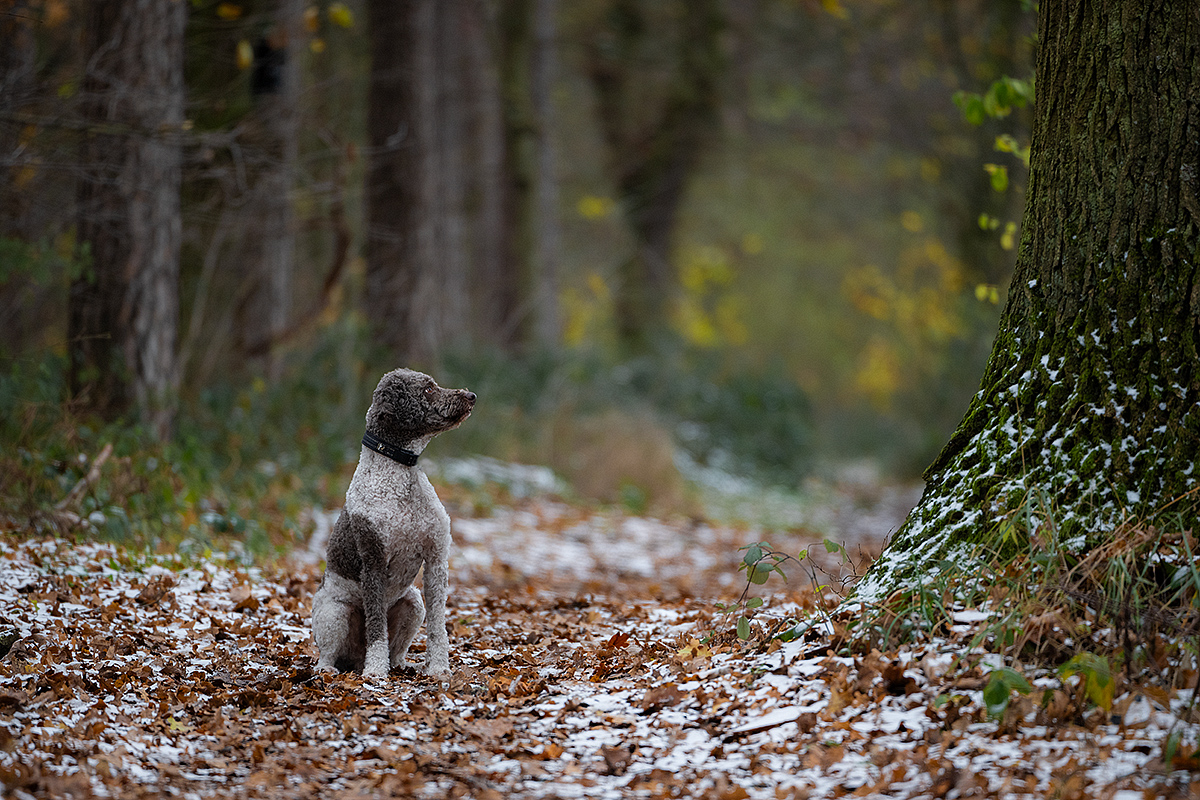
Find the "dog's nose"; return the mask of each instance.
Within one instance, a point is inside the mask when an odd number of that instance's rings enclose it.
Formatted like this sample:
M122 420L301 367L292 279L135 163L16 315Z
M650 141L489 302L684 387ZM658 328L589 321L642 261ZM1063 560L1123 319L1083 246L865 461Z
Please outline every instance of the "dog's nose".
M468 391L464 393L466 398L470 403L474 404L477 398L477 396L472 392Z

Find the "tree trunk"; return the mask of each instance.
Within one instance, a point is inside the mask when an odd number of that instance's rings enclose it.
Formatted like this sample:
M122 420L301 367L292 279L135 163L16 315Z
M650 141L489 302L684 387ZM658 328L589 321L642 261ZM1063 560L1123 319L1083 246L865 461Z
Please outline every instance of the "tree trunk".
M558 216L559 191L556 166L557 152L554 135L556 128L553 104L553 89L557 71L556 30L557 0L534 0L534 45L531 70L531 98L536 126L535 146L536 182L533 275L534 288L531 299L534 306L533 338L542 349L553 349L558 345L561 335L561 321L558 304L559 285L558 274L561 234Z
M1000 330L979 391L955 433L927 472L925 495L857 591L863 601L879 600L894 588L919 581L934 559L955 559L994 538L1002 523L1034 521L1027 535L1056 535L1069 546L1081 547L1103 538L1125 519L1153 523L1162 512L1182 515L1170 524L1196 530L1200 440L1200 106L1200 7L1192 0L1112 0L1102 3L1063 0L1040 3L1036 101L1030 183L1017 264Z
M719 81L723 71L720 38L725 25L721 0L704 0L690 4L678 14L676 44L663 93L656 107L648 111L642 60L647 57L646 46L662 47L661 41L646 39L652 27L648 14L651 9L636 0L616 0L608 10L605 27L591 44L588 68L597 97L600 122L611 161L622 208L635 240L635 251L622 267L614 299L618 337L627 353L645 352L659 330L664 328L675 288L670 259L677 213L685 188L699 157L701 146L718 122Z
M177 0L116 0L89 5L85 51L89 60L81 112L90 125L81 152L85 172L79 187L79 233L88 250L91 265L71 287L69 314L70 388L75 398L109 419L117 417L134 404L159 437L168 437L172 425L177 383L176 354L179 257L181 234L180 199L181 152L180 143L184 107L183 40L187 5Z
M467 68L466 92L470 99L470 130L474 156L472 257L475 268L475 336L481 341L504 341L500 333L515 312L515 300L506 293L513 283L507 272L510 266L506 204L504 115L500 89L499 62L489 34L490 26L484 2L470 2L467 7L465 42Z
M26 0L16 0L5 10L0 10L0 177L6 188L0 192L0 236L29 237L26 221L29 198L26 189L32 175L33 159L22 144L22 125L18 120L19 112L34 99L36 89L34 23L34 13Z
M504 144L503 169L503 201L506 249L501 279L496 292L500 313L499 341L508 349L514 349L529 338L529 310L522 301L531 296L534 272L536 173L536 121L532 100L533 0L502 0L499 13L499 72Z
M365 311L376 341L398 358L413 355L410 335L413 325L411 303L418 277L417 244L418 223L427 210L422 208L420 126L415 77L419 66L416 49L418 12L429 0L368 0L367 10L371 57L368 94L368 162L365 186L367 218Z
M466 121L462 99L465 28L469 20L462 0L408 0L397 4L374 0L368 4L372 57L368 107L369 162L367 180L367 295L365 305L379 341L403 361L428 366L436 363L449 345L463 342L470 330L467 281L468 261L465 188L468 182L464 166Z
M274 345L289 324L295 266L295 233L292 209L292 187L298 152L301 53L305 42L303 27L304 0L276 0L274 9L275 25L258 45L256 74L264 75L253 82L254 103L246 144L252 148L260 164L247 211L255 220L247 246L248 263L242 266L252 274L248 293L241 305L238 324L243 352L261 353L269 377L279 378L280 361Z
M470 265L467 242L468 225L466 214L467 160L467 117L464 95L465 75L468 68L465 52L467 13L464 0L441 0L436 5L433 79L436 90L431 145L437 153L437 172L427 176L436 198L435 222L437 226L435 250L427 254L426 274L430 276L430 301L440 307L439 336L435 346L438 353L447 347L463 345L470 335L468 289Z

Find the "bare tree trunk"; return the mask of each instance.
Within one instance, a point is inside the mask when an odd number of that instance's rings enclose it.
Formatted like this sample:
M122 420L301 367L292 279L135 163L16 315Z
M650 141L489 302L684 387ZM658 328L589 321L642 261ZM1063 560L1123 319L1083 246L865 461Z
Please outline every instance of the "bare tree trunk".
M503 338L497 334L514 314L515 300L505 292L512 283L505 271L510 267L507 216L505 209L505 140L498 60L489 35L491 24L484 2L469 0L467 7L466 53L467 67L466 89L470 97L471 123L469 127L475 155L474 206L474 231L472 254L477 278L473 297L476 325L474 333L480 341L495 342Z
M28 202L26 193L19 189L27 182L28 174L23 169L30 165L31 158L21 140L22 125L16 118L17 112L33 101L35 89L35 72L34 11L29 8L28 0L15 0L6 11L0 11L0 177L6 186L0 193L0 235L27 236L24 223Z
M370 165L368 173L368 312L381 340L399 357L424 365L436 364L450 345L463 342L472 331L468 284L469 266L466 215L467 174L464 164L467 123L463 100L470 12L462 0L414 0L400 4L372 3L372 42L373 64L369 103Z
M436 124L431 144L438 153L438 175L430 177L437 191L438 209L436 216L438 231L436 251L431 254L427 272L434 277L442 316L438 352L449 346L463 344L470 336L468 286L469 260L467 252L466 194L467 180L466 158L467 128L464 87L467 65L464 40L468 20L464 0L441 0L436 7L436 47L433 79L437 88Z
M676 218L686 185L698 161L701 145L718 124L719 84L724 66L719 40L725 24L721 0L702 0L690 4L679 17L677 43L665 89L655 108L647 110L641 70L651 25L649 13L653 6L636 0L612 0L604 26L590 46L588 70L597 95L600 120L623 210L635 239L635 253L623 264L615 300L619 340L628 354L645 351L665 325L674 291L674 277L670 260Z
M541 348L553 348L558 345L561 334L561 320L558 303L559 286L558 269L561 235L558 213L559 195L556 165L557 153L554 134L556 129L553 101L553 89L557 73L557 51L556 29L557 0L534 0L534 45L532 59L531 95L536 126L536 175L534 268L533 272L534 338Z
M535 234L534 223L536 176L536 121L532 102L533 0L503 0L500 5L498 28L500 98L503 118L503 207L507 232L501 280L496 292L500 315L499 340L507 349L515 349L529 339L529 309L525 301L530 297L533 283Z
M179 254L181 235L180 198L181 153L179 136L184 122L183 41L187 5L176 0L114 0L90 5L85 50L88 59L82 113L91 125L82 149L85 172L79 188L79 237L88 249L90 268L71 286L69 328L71 358L70 387L74 397L102 415L113 419L134 405L160 438L169 436L173 422L178 378L176 364Z
M1024 537L1058 540L1053 546L1079 550L1103 540L1128 519L1154 526L1165 511L1173 530L1197 530L1200 438L1200 111L1200 6L1192 0L1110 0L1104 3L1062 0L1039 4L1037 82L1029 190L1017 263L998 335L979 390L953 436L926 473L926 493L859 589L861 600L880 600L897 588L908 590L927 576L937 559L961 560L982 544L1000 544L1006 523Z
M262 352L268 376L278 378L281 363L273 346L289 323L295 267L295 227L292 209L292 187L298 152L301 57L304 41L303 24L304 0L276 0L273 27L257 46L255 77L251 87L255 102L247 144L255 150L260 165L247 212L258 221L245 245L251 277L248 293L240 305L239 329L243 352Z
M411 306L419 274L418 224L427 213L421 188L421 134L416 81L420 62L417 57L418 15L429 0L367 0L367 10L371 57L368 96L368 162L365 188L367 219L365 254L367 267L364 308L376 340L399 359L420 356L411 336L414 324Z

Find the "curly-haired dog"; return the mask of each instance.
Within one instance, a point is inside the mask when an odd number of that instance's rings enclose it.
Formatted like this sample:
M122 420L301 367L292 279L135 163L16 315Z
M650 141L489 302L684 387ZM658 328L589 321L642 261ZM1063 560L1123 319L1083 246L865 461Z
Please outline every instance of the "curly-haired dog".
M325 576L313 602L312 630L320 653L317 668L328 671L355 669L368 676L386 675L391 667L401 665L423 619L426 623L428 646L422 671L433 676L449 672L448 638L445 623L451 521L424 473L416 465L418 456L436 434L458 427L471 412L477 396L469 391L440 388L427 374L399 368L384 375L373 394L359 462L348 488L345 505L333 529L327 548ZM423 566L424 603L413 581Z

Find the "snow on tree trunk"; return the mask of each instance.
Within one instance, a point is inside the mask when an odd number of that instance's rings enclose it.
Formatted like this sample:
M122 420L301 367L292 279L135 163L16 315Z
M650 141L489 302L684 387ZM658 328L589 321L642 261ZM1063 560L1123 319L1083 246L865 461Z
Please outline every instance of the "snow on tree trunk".
M132 402L160 437L167 437L172 424L177 383L176 354L179 257L182 224L180 215L181 135L184 120L183 41L187 4L173 0L122 0L91 5L88 20L88 66L81 109L89 127L82 149L84 175L79 187L79 238L88 245L90 265L71 287L69 322L72 394L108 418L123 414Z
M1200 447L1200 172L1200 6L1193 0L1110 0L1101 4L1071 0L1040 3L1036 102L1030 182L1018 260L997 338L979 390L955 433L925 475L927 488L919 504L856 591L859 600L870 603L922 580L937 559L953 560L992 538L1005 520L1027 521L1076 548L1097 541L1126 520L1151 520L1164 512L1179 515L1171 523L1196 530Z

